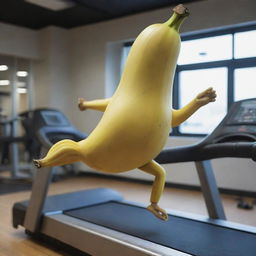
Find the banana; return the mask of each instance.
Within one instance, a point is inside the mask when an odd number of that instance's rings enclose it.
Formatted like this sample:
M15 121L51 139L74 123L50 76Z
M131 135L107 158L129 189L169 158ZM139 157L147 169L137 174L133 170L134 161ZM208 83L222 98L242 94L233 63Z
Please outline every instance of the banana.
M83 157L88 165L98 170L110 172L122 172L143 166L156 157L159 153L165 144L170 131L170 127L171 117L170 113L172 82L174 76L176 64L180 46L180 38L177 25L185 15L174 13L173 17L168 22L161 24L155 24L148 27L137 37L130 51L121 79L120 83L114 95L109 102L104 114L98 125L88 138L80 143L85 152Z
M148 209L160 219L167 220L169 215L157 205L164 188L165 178L165 170L153 160L160 152L164 146L168 137L171 124L178 125L196 111L203 104L195 99L190 103L189 107L179 110L175 110L175 120L172 120L172 110L170 111L172 87L173 79L180 47L180 41L179 28L184 19L189 14L187 9L182 5L177 5L172 16L166 23L152 25L143 30L136 39L131 49L118 87L114 95L109 99L90 101L79 99L79 107L81 111L90 108L105 112L98 125L86 139L79 142L68 140L63 140L53 145L44 159L34 160L36 167L44 167L68 164L73 162L80 161L97 170L105 172L116 173L125 172L137 168L155 176L151 197ZM214 98L212 90L208 95Z

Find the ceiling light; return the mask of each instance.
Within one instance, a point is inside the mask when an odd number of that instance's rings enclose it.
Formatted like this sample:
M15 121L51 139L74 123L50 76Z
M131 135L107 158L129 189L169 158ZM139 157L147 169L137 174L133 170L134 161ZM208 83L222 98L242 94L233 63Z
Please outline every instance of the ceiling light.
M26 71L18 71L17 74L18 77L26 77L28 74L28 72Z
M8 80L0 80L0 86L6 86L10 84L10 81Z
M27 88L17 88L17 92L20 94L24 94L27 93Z
M8 66L6 65L0 65L0 71L4 71L8 70Z
M35 5L55 11L58 11L66 9L71 7L75 5L71 1L65 0L25 0L25 1Z

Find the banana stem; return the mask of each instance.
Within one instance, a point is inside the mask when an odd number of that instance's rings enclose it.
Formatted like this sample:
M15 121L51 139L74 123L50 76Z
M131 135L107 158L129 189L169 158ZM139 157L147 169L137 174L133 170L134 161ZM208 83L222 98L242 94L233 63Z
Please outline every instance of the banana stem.
M186 8L181 4L180 4L173 9L174 13L173 14L169 20L165 22L165 24L174 29L178 32L179 32L180 27L185 18L190 15L189 14L188 9Z

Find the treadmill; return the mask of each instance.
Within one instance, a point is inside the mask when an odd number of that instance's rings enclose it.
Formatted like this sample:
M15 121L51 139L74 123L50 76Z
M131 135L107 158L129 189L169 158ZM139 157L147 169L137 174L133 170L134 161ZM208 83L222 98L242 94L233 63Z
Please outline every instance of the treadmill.
M229 157L249 158L255 161L256 157L256 99L248 99L234 103L225 118L212 133L199 143L195 145L164 149L156 159L161 164L191 161L195 162L209 216L201 216L173 211L169 211L169 220L165 222L158 219L145 209L145 206L126 201L118 192L105 188L86 190L47 197L47 191L51 180L52 168L39 169L35 177L30 200L17 203L13 206L13 227L23 226L30 235L40 235L57 240L90 255L103 256L117 255L128 256L155 255L183 256L187 255L208 256L256 256L256 227L227 222L211 166L210 159ZM42 142L48 136L39 129L38 134Z

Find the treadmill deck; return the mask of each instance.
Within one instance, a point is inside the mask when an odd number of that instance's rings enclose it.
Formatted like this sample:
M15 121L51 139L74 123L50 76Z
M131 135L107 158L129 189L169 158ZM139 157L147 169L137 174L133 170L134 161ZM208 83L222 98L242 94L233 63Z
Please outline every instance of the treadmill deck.
M207 256L256 256L256 234L248 232L220 226L205 222L169 215L169 219L166 223L156 218L144 208L120 202L111 201L111 202L104 203L72 210L65 211L64 214L73 217L93 223L108 228L133 236L177 250L194 255Z

